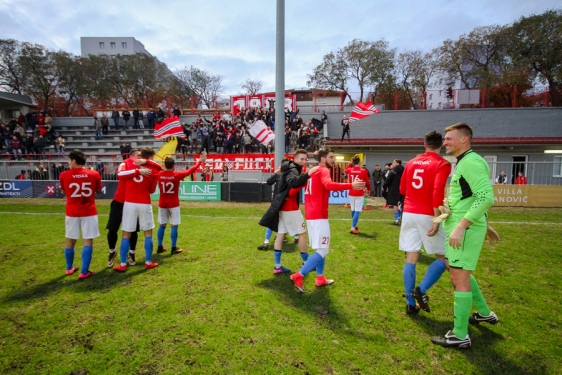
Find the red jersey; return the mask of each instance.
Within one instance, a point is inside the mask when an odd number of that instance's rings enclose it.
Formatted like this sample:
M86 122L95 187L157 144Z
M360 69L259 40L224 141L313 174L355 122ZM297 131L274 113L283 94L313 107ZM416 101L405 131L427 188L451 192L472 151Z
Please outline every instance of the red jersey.
M280 211L294 211L299 210L299 207L298 202L296 196L298 196L301 190L304 186L304 185L298 188L291 188L288 193L281 207Z
M164 208L172 208L177 207L180 205L178 196L180 181L196 171L202 163L198 161L195 165L187 170L176 172L172 170L164 170L159 173L158 178L158 185L160 190L159 207Z
M321 166L318 170L309 177L305 189L305 212L306 220L328 219L329 193L330 191L345 190L351 189L352 185L351 183L336 183L331 180L331 169Z
M404 212L429 215L434 215L434 209L442 205L445 192L445 186L449 175L451 171L451 164L446 160L434 152L427 152L416 157L408 162L404 170L400 183L400 193L405 196L404 207Z
M140 167L134 164L137 159L130 158L124 161L125 166L125 170L118 173L118 177L121 183L125 182L125 202L145 204L151 204L150 194L154 192L157 184L157 175L161 167L158 163L148 160L145 166L150 168L153 173L149 176L144 176L140 175Z
M95 203L95 193L102 188L100 173L81 167L83 168L73 168L67 171L62 172L59 177L60 187L67 197L66 208L66 216L73 217L84 217L97 215L97 211Z
M344 172L349 176L348 181L352 183L358 180L364 181L366 183L366 187L370 192L370 179L367 171L359 166L349 166ZM364 196L364 190L357 190L349 189L349 196Z

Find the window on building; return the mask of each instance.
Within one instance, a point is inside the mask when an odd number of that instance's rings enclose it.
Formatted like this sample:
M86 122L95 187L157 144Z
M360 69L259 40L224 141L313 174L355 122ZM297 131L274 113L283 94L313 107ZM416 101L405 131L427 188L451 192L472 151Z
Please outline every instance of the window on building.
M439 90L439 97L443 96L442 95L442 90Z
M117 56L115 55L111 55L111 58L115 58Z
M432 94L429 94L429 100L432 100Z
M104 49L104 42L99 42L99 47L100 49Z
M111 42L110 45L112 49L115 49L116 47L116 43L115 42Z
M553 177L562 177L562 156L555 156L554 159L553 173Z
M122 47L123 49L127 49L127 42L122 42Z

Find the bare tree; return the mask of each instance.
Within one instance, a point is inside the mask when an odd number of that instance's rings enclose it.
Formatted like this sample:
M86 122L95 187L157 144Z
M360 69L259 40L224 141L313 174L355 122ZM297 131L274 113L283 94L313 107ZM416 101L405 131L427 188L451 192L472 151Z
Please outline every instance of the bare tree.
M260 92L262 88L263 83L259 80L253 80L249 78L247 78L243 83L239 84L239 87L243 90L243 94L250 95L254 95Z
M22 68L20 64L19 56L21 55L21 43L12 39L3 40L5 39L0 39L0 87L4 87L8 91L19 94L24 94L25 84L25 77L22 73Z
M175 72L175 74L179 82L181 92L189 96L196 96L200 104L204 104L209 108L213 108L215 102L219 95L223 92L222 79L221 75L212 75L208 72L191 66L190 69L186 67Z

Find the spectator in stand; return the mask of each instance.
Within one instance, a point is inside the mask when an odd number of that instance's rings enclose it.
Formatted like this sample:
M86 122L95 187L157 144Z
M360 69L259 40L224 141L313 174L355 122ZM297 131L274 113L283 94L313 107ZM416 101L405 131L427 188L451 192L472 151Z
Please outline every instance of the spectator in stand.
M172 112L172 116L177 116L179 118L181 115L181 111L177 106L175 107L174 108Z
M95 136L95 140L101 140L103 139L102 132L102 125L100 120L95 116L94 117L94 124Z
M321 121L321 127L319 127L319 131L323 131L323 128L328 125L328 117L323 109L322 113L320 121Z
M100 119L101 127L101 134L104 135L108 135L109 125L109 121L105 114L103 114L101 120ZM102 139L101 136L100 139Z
M138 128L140 129L144 129L144 115L143 111L139 111L138 124Z
M147 113L148 129L154 129L155 120L156 118L156 114L152 108L149 108L149 110Z
M45 120L45 112L40 112L42 113L39 113L36 119L36 124L42 127L46 125Z
M53 177L56 180L58 180L60 175L65 169L64 165L60 163L53 163L51 168Z
M21 112L19 116L18 115L18 120L17 120L20 125L24 126L26 125L25 122L25 118L23 114Z
M40 135L36 138L34 138L33 143L34 150L35 154L39 155L43 155L45 152L46 143L44 138L43 135Z
M128 122L131 116L130 112L127 109L123 108L122 111L122 116L124 120L124 125L123 129L126 130L128 130Z
M49 175L48 171L45 167L43 162L41 160L33 172L33 180L47 180L49 179Z
M522 171L520 171L519 170L518 175L515 180L515 185L526 185L527 183L527 179L524 175Z
M135 107L132 114L133 114L133 129L138 129L139 127L139 123L138 125L139 120L139 116L140 112L139 113L138 107Z
M59 135L56 140L55 142L58 153L58 157L64 157L65 155L65 140L62 135Z
M400 194L400 183L402 175L404 168L400 159L395 159L392 164L392 168L389 173L383 187L387 189L387 194L386 201L387 205L393 207L394 215L394 220L393 225L400 226L401 222L401 212L399 206L401 205L403 197Z
M13 134L12 139L9 143L9 152L12 153L17 160L21 160L22 158L22 144L18 139L18 138L15 134L14 136Z
M341 142L343 142L345 135L347 134L348 141L350 142L350 131L349 120L346 115L343 115L343 118L341 122L341 126L343 127L342 132Z
M228 176L229 170L227 165L225 164L224 163L223 168L221 174L221 181L226 182L228 182Z
M381 191L382 186L383 172L380 167L379 165L375 165L375 166L374 170L372 174L374 190L374 196L377 197L382 197L382 189Z
M25 153L29 155L33 154L34 152L33 135L32 133L30 134L26 134L28 135L24 138L22 143L25 149Z
M500 174L495 180L496 184L501 184L499 185L506 184L507 184L507 178L506 171L504 170L502 170Z
M118 111L114 109L112 112L112 116L111 116L114 122L114 130L118 130L119 128L119 118L120 116L119 111Z
M201 175L201 181L213 181L214 175L213 171L209 167L205 167L202 172Z
M157 112L156 115L156 122L160 123L161 122L162 122L165 117L164 111L159 107Z
M123 142L122 142L120 146L120 154L121 154L124 161L129 158L129 155L132 149L129 143Z
M20 174L14 177L16 178L13 179L18 180L25 180L26 178L26 172L25 170L21 170Z

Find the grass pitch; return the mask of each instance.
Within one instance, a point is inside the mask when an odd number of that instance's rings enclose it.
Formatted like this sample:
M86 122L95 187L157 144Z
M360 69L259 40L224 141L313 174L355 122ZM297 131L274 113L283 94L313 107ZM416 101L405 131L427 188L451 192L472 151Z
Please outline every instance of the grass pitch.
M326 263L325 275L336 280L334 286L315 288L313 273L305 279L306 294L299 293L289 280L288 274L273 276L273 252L255 250L263 242L264 229L256 224L268 205L233 203L183 203L178 245L184 249L183 254L153 256L162 266L146 272L141 264L145 255L139 238L137 264L121 275L107 268L107 244L105 238L109 201L98 201L101 237L94 241L94 255L91 268L97 274L82 282L76 275L64 276L64 200L0 200L1 233L0 238L0 374L415 374L558 374L562 365L562 307L560 298L562 231L562 209L492 208L489 218L503 240L497 246L485 245L475 276L489 304L501 321L495 326L482 324L468 328L474 345L468 350L445 349L431 344L428 338L453 328L453 292L447 273L429 292L432 312L413 317L405 316L402 280L403 254L397 248L399 228L392 225L392 212L378 208L363 212L359 223L361 235L349 235L350 210L335 205L330 208L332 247ZM294 244L284 246L283 265L297 271L302 261ZM433 257L421 256L417 269L419 283ZM75 267L80 265L80 244L76 251ZM164 246L170 248L168 227Z

